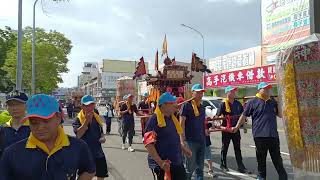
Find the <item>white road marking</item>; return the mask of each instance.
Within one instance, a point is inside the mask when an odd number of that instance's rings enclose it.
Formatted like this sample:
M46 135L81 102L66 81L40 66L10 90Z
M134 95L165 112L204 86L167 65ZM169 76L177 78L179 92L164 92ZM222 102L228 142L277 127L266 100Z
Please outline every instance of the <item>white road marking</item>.
M290 156L290 154L285 152L279 152L284 155ZM253 145L249 145L250 147L255 148L257 147Z
M285 155L290 156L290 154L285 152L280 152L280 153Z
M231 176L235 176L241 178L243 180L254 180L257 178L254 178L246 174L241 173L236 171L229 168L229 172L224 172L222 173L233 175ZM220 168L220 164L214 163L216 162L212 162L213 167L217 168L217 169L221 170Z

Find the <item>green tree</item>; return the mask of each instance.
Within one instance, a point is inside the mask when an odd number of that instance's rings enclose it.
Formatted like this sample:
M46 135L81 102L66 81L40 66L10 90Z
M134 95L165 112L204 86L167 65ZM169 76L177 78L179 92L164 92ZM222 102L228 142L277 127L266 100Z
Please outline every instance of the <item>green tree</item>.
M68 72L67 64L68 60L67 56L71 51L72 46L71 41L62 34L56 31L52 31L46 32L44 29L38 28L36 30L36 54L35 58L36 64L36 93L50 93L58 87L58 83L64 82L61 77L61 73L65 73ZM26 27L24 30L24 35L22 44L23 68L23 88L30 92L31 86L32 68L31 64L32 46L31 40L32 36L32 28ZM16 45L7 51L7 57L3 68L8 74L8 76L13 82L16 78L16 60L17 56L16 49Z
M212 89L208 89L208 91L207 89L204 95L207 96L212 96L213 90Z
M3 66L7 57L7 54L8 50L15 46L16 41L16 37L15 35L9 27L5 27L5 29L0 29L0 78L0 92L4 92L6 93L10 91L14 88L14 84L9 78L7 75L7 72L2 69Z

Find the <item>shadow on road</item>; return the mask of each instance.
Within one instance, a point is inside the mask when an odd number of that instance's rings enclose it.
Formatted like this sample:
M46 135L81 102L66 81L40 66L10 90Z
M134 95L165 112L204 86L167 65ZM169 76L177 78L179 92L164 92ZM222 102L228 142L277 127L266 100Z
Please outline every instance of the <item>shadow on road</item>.
M256 157L243 157L243 162L248 170L249 170L253 173L252 174L248 176L255 178L258 172L257 168L257 164ZM266 163L267 167L267 178L269 179L274 178L278 179L278 175L273 165L272 160L271 162L268 158ZM227 164L229 169L237 170L238 169L235 157L231 156L228 156L227 159ZM293 170L291 166L285 163L284 162L284 166L288 175L288 179L294 179ZM220 154L218 155L214 154L213 157L213 162L220 165Z

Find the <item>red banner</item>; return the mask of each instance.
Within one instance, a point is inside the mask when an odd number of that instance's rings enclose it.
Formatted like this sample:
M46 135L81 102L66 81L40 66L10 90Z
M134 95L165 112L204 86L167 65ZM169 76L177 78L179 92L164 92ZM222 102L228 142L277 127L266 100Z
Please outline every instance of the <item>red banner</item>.
M232 85L230 86L244 85L253 84L257 84L260 82L275 82L276 78L275 65L271 65L267 66L259 67L230 72L218 74L212 74L205 76L204 77L204 84L205 88L211 88L222 87Z

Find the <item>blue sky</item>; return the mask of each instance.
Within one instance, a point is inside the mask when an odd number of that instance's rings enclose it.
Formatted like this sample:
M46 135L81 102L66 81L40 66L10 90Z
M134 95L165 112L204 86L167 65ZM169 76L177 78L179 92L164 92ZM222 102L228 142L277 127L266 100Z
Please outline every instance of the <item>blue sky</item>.
M69 2L55 3L48 0L39 0L36 12L36 26L47 30L54 29L65 34L72 42L73 48L69 58L68 68L70 69L69 73L63 75L64 83L60 84L61 87L72 87L77 85L77 76L82 70L83 62L92 61L99 61L106 59L138 60L143 55L147 61L153 63L156 50L161 50L163 38L167 34L169 57L175 56L178 61L191 62L191 55L193 51L202 56L202 40L199 35L181 26L181 23L192 26L202 32L205 38L205 59L246 48L260 45L261 33L260 0L254 0L151 0L69 0ZM0 27L9 26L17 29L17 16L18 0L1 0L0 13ZM32 12L33 0L23 0L23 26L32 26Z

